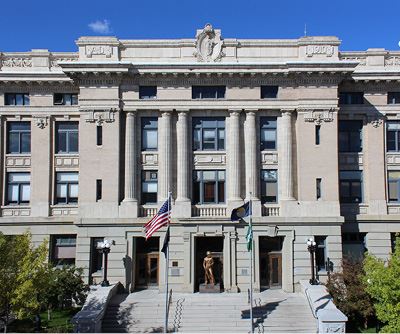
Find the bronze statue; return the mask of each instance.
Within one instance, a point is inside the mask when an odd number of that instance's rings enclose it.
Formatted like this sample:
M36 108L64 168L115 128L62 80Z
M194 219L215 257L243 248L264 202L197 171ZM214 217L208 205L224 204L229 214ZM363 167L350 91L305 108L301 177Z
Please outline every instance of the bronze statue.
M205 284L215 284L214 276L213 273L213 269L214 261L212 255L210 251L207 251L206 256L203 261L203 266L205 273Z

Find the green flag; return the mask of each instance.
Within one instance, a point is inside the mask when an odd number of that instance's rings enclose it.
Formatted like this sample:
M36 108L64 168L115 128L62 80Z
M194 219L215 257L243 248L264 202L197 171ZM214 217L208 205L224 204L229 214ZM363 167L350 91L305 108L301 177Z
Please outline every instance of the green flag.
M253 238L253 233L251 221L249 221L248 228L246 236L247 246L247 250L250 251L252 250Z

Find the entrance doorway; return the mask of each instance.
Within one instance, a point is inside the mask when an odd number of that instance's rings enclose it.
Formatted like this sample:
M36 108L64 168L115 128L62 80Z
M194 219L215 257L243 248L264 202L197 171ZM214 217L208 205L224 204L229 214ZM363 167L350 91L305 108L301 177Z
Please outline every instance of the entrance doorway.
M273 237L261 236L259 240L260 276L260 289L282 288L282 253L283 237Z
M203 267L203 261L207 254L207 251L211 251L214 262L213 268L213 272L216 284L220 284L221 291L223 291L223 238L224 237L220 236L215 237L195 237L195 292L199 291L199 285L205 282L205 275Z
M140 289L144 289L154 287L158 287L159 279L159 237L153 237L146 241L144 237L135 237L136 252L135 275L135 288Z

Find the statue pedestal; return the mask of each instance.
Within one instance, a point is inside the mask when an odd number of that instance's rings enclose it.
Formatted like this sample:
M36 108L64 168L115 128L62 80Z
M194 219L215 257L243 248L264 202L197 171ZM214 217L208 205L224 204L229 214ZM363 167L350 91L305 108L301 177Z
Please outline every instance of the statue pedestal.
M219 283L217 284L207 284L203 283L199 285L199 293L219 293L221 292L221 288Z

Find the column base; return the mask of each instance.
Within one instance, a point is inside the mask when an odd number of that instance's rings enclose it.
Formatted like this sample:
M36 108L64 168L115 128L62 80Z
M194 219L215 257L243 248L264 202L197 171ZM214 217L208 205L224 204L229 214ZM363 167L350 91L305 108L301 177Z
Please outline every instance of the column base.
M175 204L172 208L172 217L175 218L190 218L191 216L191 204L190 200L177 200L176 199Z
M138 201L136 200L126 200L122 201L119 207L119 217L124 218L137 218L138 216Z

